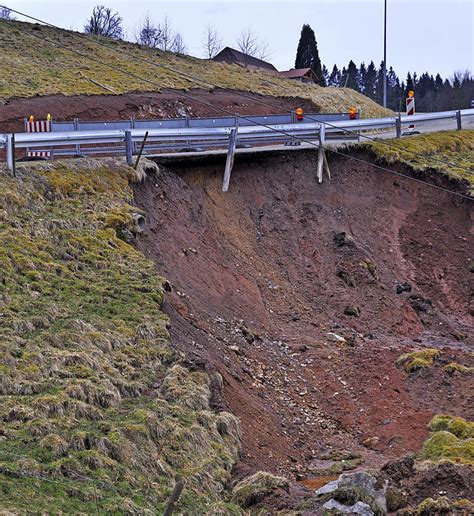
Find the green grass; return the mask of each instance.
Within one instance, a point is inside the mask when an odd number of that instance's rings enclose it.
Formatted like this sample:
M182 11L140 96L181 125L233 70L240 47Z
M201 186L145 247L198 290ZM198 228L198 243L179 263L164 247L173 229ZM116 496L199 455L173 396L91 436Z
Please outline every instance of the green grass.
M178 510L191 514L223 509L222 490L238 457L239 437L238 423L231 414L210 412L210 380L205 373L189 371L180 365L180 356L171 349L166 328L168 321L161 311L162 281L151 262L119 237L121 229L134 230L131 181L135 175L119 160L79 160L19 167L16 180L0 171L0 366L0 508L12 512L59 513L162 512L177 475L187 482Z
M474 130L464 130L462 131L446 131L424 135L416 135L405 138L366 143L363 146L370 149L378 159L389 164L399 162L407 164L415 170L423 171L429 174L437 174L441 172L453 178L465 181L472 191L474 187ZM430 157L450 163L450 165L434 161ZM394 146L387 146L386 141ZM420 154L418 157L413 152Z
M424 444L421 453L421 458L435 462L446 460L458 463L467 464L474 464L474 423L467 421L463 418L446 415L437 415L432 419L428 425L431 435Z
M30 97L38 95L60 94L69 95L112 94L109 90L96 85L92 81L98 82L118 94L137 91L157 91L168 88L183 90L207 87L182 77L171 72L93 44L94 36L80 36L74 32L20 22L7 22L0 20L0 103L12 97ZM189 74L220 88L226 88L276 97L301 98L311 100L321 112L347 111L353 105L361 110L364 117L381 116L391 113L368 98L350 89L342 88L322 88L318 86L302 84L271 74L248 70L236 65L229 65L150 49L130 43L101 39L113 47L173 68L182 73ZM150 80L160 86L144 82L47 42L37 39L34 35L53 40L62 45L73 47L76 51Z

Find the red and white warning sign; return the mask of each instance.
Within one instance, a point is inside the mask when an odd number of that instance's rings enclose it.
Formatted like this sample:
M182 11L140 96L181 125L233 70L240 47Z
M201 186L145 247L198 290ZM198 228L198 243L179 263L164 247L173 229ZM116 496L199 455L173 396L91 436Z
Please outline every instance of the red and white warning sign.
M25 123L26 133L33 133L52 132L51 118L49 114L46 120L40 120L36 121L33 116L30 116L28 120ZM50 151L33 151L27 150L27 157L35 157L48 158L52 155Z
M408 97L406 99L406 114L407 116L414 115L415 113L415 104L414 91L410 90L408 93ZM409 129L414 129L414 124L412 124L408 125Z
M47 132L51 132L51 121L46 120L36 121L32 121L28 120L26 123L26 132L29 133Z

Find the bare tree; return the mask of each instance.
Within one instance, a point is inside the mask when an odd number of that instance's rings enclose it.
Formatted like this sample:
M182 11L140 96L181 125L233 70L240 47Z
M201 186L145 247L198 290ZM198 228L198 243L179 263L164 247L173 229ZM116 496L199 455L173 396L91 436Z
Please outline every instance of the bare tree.
M101 5L95 6L91 16L84 27L84 33L99 35L115 39L121 39L123 36L123 28L122 24L123 20L120 16L118 12L113 13L111 9Z
M257 57L262 60L266 60L270 58L271 54L268 41L262 40L258 43L257 53L256 51L256 57Z
M241 52L249 56L255 56L257 52L258 48L258 38L254 34L250 28L245 28L247 29L243 29L237 38L237 44Z
M253 32L251 28L246 28L241 32L237 38L237 44L241 52L247 56L256 57L263 60L268 58L270 55L269 46L268 42L259 39ZM245 66L247 66L248 62L245 62Z
M204 35L203 43L203 47L204 53L206 58L211 59L218 54L222 47L222 40L219 35L216 29L211 26L208 26Z
M171 51L180 54L185 54L187 49L182 37L181 33L176 33L173 38L173 41L171 47Z
M160 48L162 37L161 31L160 27L154 24L150 18L151 17L147 14L135 33L135 38L137 43L153 48Z
M16 20L16 17L12 15L12 14L11 10L7 7L4 7L0 8L0 19L9 20Z
M172 51L173 44L174 40L174 35L169 17L165 16L163 23L160 24L159 27L161 34L161 40L159 48L164 51Z

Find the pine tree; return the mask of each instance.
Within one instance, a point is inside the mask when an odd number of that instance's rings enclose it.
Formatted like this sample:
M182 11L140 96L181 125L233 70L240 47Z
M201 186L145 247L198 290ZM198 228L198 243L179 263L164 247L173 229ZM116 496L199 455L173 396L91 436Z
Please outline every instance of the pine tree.
M353 89L357 91L359 91L358 82L358 71L357 67L354 62L350 59L347 70L347 75L345 83L345 87Z
M328 85L329 79L329 72L326 66L324 64L322 67L322 75L324 79L325 85L326 86Z
M415 84L410 72L408 72L406 80L406 84L405 95L408 96L408 92L410 91L414 91L415 87Z
M341 78L341 73L336 64L335 64L329 77L328 85L335 87L339 87Z
M402 98L403 94L400 85L399 79L396 74L392 67L390 67L387 76L387 107L395 111L400 111L402 107Z
M364 93L371 99L375 99L376 95L375 88L376 88L377 72L375 65L372 60L367 68L365 83L365 89Z
M384 75L383 71L384 67L384 62L382 61L378 70L377 73L375 89L375 101L380 104L384 103L383 102L383 93Z
M347 82L347 71L345 67L343 67L343 68L340 75L338 87L345 87Z
M365 94L366 88L367 69L364 62L362 62L359 68L358 75L358 83L359 91Z
M315 36L314 32L308 24L304 24L302 29L297 51L295 63L295 68L311 68L318 79L319 85L326 86L326 85L323 73Z

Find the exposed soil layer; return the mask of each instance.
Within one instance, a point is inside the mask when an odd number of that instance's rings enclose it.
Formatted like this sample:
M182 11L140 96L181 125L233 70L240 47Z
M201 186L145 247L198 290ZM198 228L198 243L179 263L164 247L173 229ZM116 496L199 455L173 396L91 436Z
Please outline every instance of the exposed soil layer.
M187 116L191 117L228 116L219 109L242 115L253 115L287 113L298 107L310 112L319 112L318 108L310 100L269 97L246 92L246 99L234 91L221 89L212 91L195 89L183 93L192 96L195 100L185 97L175 90L165 90L155 93L133 93L121 95L89 95L65 96L57 95L29 98L16 98L8 100L5 105L0 105L0 132L24 131L24 118L34 115L38 119L45 119L48 113L57 121L71 120L78 118L85 121L102 120L123 120L131 118L142 119L170 118ZM262 105L262 102L275 106Z
M299 478L331 473L328 468L378 467L387 460L419 449L427 435L426 424L435 412L473 417L472 376L446 373L442 367L450 362L472 366L472 319L470 257L472 246L472 205L445 192L339 157L330 160L332 180L316 184L314 152L289 152L271 156L239 156L235 162L229 193L221 193L223 160L167 165L158 177L150 177L135 188L135 201L146 213L148 226L137 242L138 248L155 261L157 270L171 282L164 309L170 315L172 342L186 354L189 364L216 370L223 376L222 402L241 418L244 435L244 452L236 476L262 469ZM437 347L443 352L432 367L409 374L395 364L402 353L425 347ZM329 331L345 338L344 343L332 342ZM411 175L408 169L399 167L398 171Z

